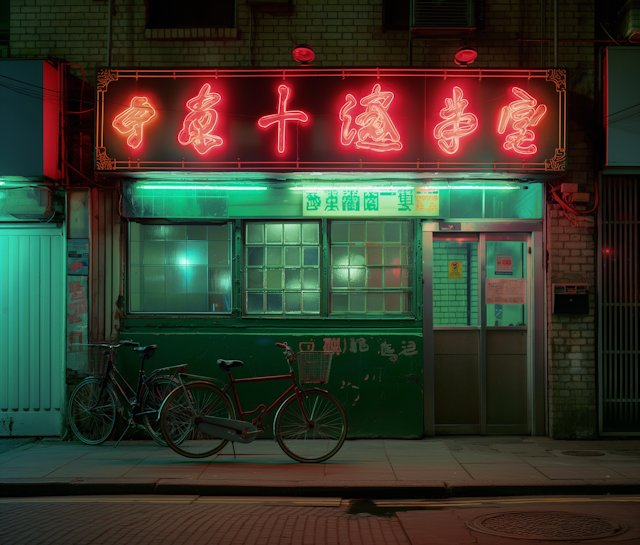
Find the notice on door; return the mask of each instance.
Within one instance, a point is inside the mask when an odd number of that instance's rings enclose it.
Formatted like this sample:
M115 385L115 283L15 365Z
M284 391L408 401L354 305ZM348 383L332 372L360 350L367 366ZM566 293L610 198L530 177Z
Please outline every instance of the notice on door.
M463 261L448 261L448 279L463 279Z
M526 303L526 279L498 278L496 279L486 279L486 304L517 304L522 305Z
M496 275L511 276L513 273L512 264L512 260L511 255L502 254L496 256L496 264L495 273Z

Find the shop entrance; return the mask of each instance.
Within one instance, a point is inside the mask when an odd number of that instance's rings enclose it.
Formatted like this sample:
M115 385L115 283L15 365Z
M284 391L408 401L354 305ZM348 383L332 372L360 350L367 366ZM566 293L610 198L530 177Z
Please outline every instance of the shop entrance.
M544 342L544 295L541 224L425 223L423 227L423 271L425 386L425 434L430 435L467 434L530 434L545 435Z

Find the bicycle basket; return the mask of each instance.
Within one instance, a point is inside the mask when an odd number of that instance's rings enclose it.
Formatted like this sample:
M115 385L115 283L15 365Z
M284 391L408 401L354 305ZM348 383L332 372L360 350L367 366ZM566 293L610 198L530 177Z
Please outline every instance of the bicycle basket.
M298 352L296 356L298 363L298 378L300 383L307 384L316 383L323 384L328 383L332 356L332 352L309 351L307 352Z

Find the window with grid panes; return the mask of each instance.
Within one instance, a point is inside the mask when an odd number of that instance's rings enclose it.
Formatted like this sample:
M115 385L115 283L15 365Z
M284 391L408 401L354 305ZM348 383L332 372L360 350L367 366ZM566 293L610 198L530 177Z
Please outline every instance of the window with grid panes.
M412 279L413 275L411 222L397 221L332 221L330 225L330 314L350 313L367 314L410 314L413 308L412 293Z
M131 222L130 227L129 258L129 310L134 313L230 313L232 308L231 253L231 224L211 225L152 225Z
M282 315L318 315L320 311L320 256L321 252L319 223L283 222L249 222L245 228L245 314Z

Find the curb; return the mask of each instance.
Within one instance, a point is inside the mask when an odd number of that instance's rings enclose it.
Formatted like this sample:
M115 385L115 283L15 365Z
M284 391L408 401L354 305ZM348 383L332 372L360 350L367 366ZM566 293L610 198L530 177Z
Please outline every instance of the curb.
M443 482L414 483L409 485L366 485L345 483L341 485L324 485L320 483L310 483L286 482L275 485L271 484L265 485L234 482L196 482L178 479L162 479L158 481L135 481L74 479L67 481L14 481L6 480L0 482L0 498L100 495L160 495L286 497L337 497L347 499L437 499L514 496L593 495L615 495L640 494L640 482L613 484L588 483L578 484L565 482L551 485L513 484L498 485L492 484L459 484Z

